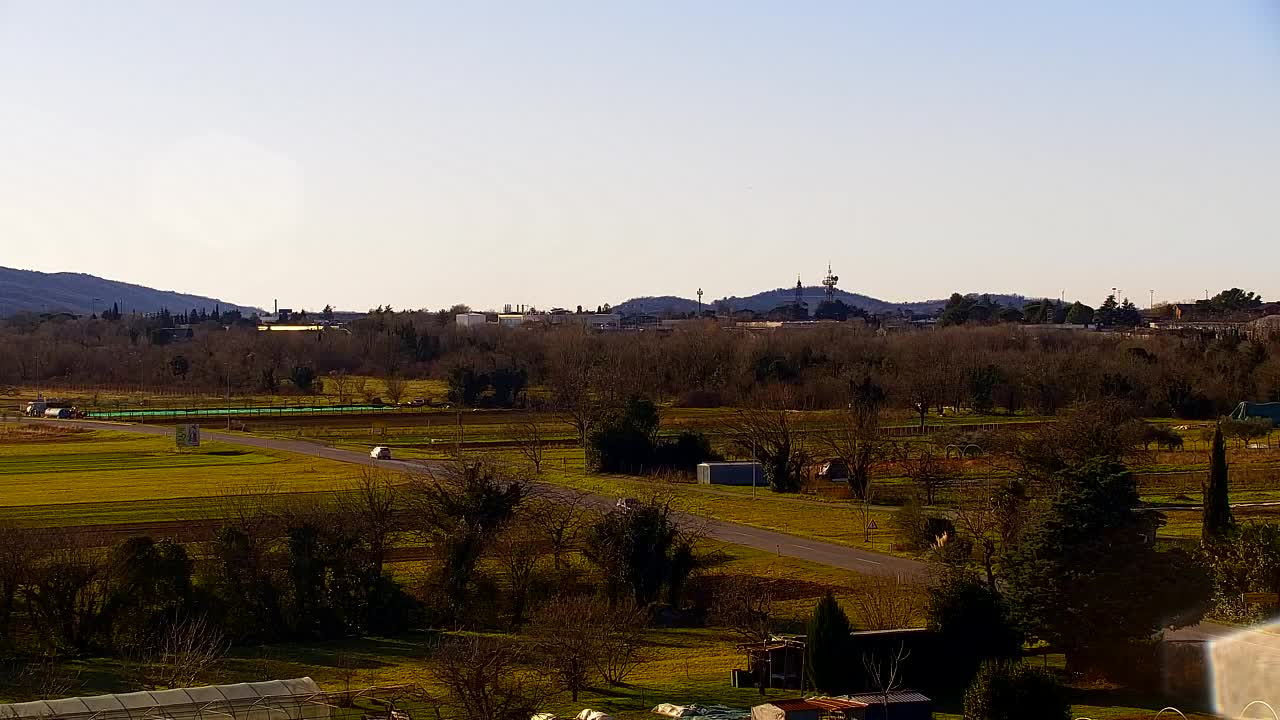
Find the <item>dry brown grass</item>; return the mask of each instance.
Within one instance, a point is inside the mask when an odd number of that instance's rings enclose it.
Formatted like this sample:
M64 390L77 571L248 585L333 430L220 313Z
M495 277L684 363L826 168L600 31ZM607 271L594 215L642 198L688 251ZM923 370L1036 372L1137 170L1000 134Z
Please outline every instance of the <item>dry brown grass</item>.
M88 437L88 432L77 427L40 424L2 424L0 428L0 443L35 442L60 442Z

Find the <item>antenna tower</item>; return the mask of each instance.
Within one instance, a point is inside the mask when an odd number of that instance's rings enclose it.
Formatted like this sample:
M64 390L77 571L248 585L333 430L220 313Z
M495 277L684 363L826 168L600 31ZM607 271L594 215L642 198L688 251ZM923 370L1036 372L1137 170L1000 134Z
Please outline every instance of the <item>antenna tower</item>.
M834 298L834 291L839 279L839 278L832 273L831 265L829 263L828 268L828 272L822 282L826 289L825 292L827 301L832 301Z

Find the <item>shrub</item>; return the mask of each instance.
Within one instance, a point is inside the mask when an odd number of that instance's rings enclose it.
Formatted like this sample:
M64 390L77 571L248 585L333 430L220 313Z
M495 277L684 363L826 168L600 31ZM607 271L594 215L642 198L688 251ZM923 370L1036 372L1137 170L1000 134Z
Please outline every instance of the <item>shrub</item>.
M939 670L947 675L936 679L944 686L959 690L968 684L984 661L1016 659L1020 654L1024 637L1012 622L1001 597L966 570L956 570L946 574L941 580L929 589L929 625L938 633L943 644L954 649L952 661Z
M1070 716L1070 706L1061 690L1050 676L1021 662L1007 662L991 661L984 664L965 693L963 716L965 720L1025 720L1032 717L1038 720L1067 720Z

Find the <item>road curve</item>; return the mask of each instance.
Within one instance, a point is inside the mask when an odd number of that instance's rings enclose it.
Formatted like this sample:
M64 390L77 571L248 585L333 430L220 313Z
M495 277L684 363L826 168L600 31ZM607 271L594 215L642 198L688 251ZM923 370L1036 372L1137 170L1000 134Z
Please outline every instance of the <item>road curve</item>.
M928 564L919 561L795 536L784 533L678 512L677 519L681 526L718 541L740 545L786 557L865 574L923 580L928 574ZM374 460L365 452L334 448L307 441L270 438L213 431L201 427L202 439L273 451L279 451L365 466L392 469L411 473L445 469L449 465L442 461L418 460L412 461ZM150 435L172 436L174 427L82 420L44 420L24 419L19 422L71 426L92 430L108 430ZM540 496L555 500L581 496L586 506L603 511L612 510L618 498L581 492L558 485L540 484Z

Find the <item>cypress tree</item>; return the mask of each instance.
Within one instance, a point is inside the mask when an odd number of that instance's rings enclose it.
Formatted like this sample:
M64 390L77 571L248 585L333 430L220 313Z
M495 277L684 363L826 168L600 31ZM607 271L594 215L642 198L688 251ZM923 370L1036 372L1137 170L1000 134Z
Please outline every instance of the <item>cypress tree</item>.
M1226 460L1225 443L1220 424L1216 429L1213 437L1209 473L1206 483L1202 487L1203 499L1202 542L1207 545L1222 538L1229 530L1234 523L1229 504L1228 473Z
M844 691L848 682L850 659L848 655L851 627L847 617L831 592L827 591L817 604L808 625L806 653L806 671L814 689L829 694L837 694Z

